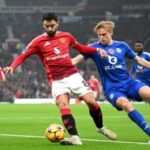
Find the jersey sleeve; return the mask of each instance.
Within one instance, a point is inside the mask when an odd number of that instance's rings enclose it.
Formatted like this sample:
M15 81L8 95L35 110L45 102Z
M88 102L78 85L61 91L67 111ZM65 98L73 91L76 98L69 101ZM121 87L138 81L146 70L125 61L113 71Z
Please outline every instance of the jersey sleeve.
M85 53L81 55L83 55L85 60L90 59L88 58L93 59L94 58L94 54L98 53L96 52L97 53L93 53L85 54ZM94 44L88 44L89 47L97 48L96 47ZM102 56L100 55L99 55L100 57Z
M76 38L72 35L68 33L68 34L70 41L70 45L68 46L72 47L76 45L77 43L77 42Z
M150 53L146 52L147 57L147 61L150 61Z
M134 59L136 56L136 54L127 43L124 43L124 44L126 51L126 56L131 59Z
M37 46L38 41L34 40L32 40L26 47L22 52L22 54L24 54L28 56L32 55L32 54L36 53L37 49L38 49Z
M14 69L21 65L30 55L35 54L37 50L36 46L36 42L35 41L31 41L27 46L17 58L12 62L10 66L14 68Z
M70 46L74 49L83 54L85 53L89 54L87 53L93 53L97 52L97 48L95 48L83 45L81 43L77 42L78 41L74 38L76 37L74 37L70 34L69 33L70 41Z

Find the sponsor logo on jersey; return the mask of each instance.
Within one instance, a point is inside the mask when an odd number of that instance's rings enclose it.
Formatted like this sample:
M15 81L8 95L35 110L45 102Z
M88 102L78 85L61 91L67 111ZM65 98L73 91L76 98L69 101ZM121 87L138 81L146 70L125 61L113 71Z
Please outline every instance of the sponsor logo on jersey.
M122 65L113 65L111 66L105 66L105 70L109 70L120 69L122 68Z
M62 54L64 55L59 55L52 57L46 57L46 58L48 61L51 60L63 59L67 59L65 58L69 57L69 54Z
M104 67L106 71L107 70L120 69L122 68L122 65L121 64L117 64L118 60L117 61L117 57L108 55L108 62L111 64Z
M60 53L60 49L56 48L54 48L54 50L55 54L59 54Z
M118 62L117 57L108 55L108 59L109 63L113 65L117 63Z

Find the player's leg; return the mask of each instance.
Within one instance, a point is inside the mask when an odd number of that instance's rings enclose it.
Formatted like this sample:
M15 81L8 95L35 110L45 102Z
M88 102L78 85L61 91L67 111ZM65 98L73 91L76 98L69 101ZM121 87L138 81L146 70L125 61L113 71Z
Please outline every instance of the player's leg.
M150 102L150 87L146 86L144 86L139 89L139 94L142 99L147 102Z
M69 104L69 95L67 94L62 94L64 95L59 95L56 99L56 103L58 107L60 110L60 112L62 119L64 125L71 137L70 139L66 139L66 138L60 142L60 144L65 145L81 145L82 143L78 135L78 132L77 132L75 120L71 112L71 110Z
M75 94L79 95L80 98L83 99L88 106L90 115L91 115L96 126L99 130L98 131L102 133L111 139L113 139L113 140L117 138L116 134L105 128L103 128L103 118L101 109L95 99L93 95L91 90L86 82L82 77L80 74L75 74L75 76L74 74L70 80L71 81L70 84L71 89ZM78 81L75 85L73 81Z
M139 94L142 99L150 104L150 87L148 86L144 86L140 88L139 93ZM149 129L148 135L149 133L149 138L150 136L150 126L148 126L145 122L147 129L148 131ZM147 85L150 85L150 83L148 80ZM150 144L150 139L149 142Z
M70 135L75 135L79 134L77 132L75 121L75 120L72 115L71 110L69 104L69 95L67 94L63 94L58 96L57 96L56 100L56 104L58 107L59 108L63 123L67 130Z
M128 113L129 118L139 126L149 137L150 135L150 128L142 115L143 114L141 114L136 110L134 108L131 102L129 102L129 100L127 98L121 97L119 98L118 98L116 102L117 106L121 108Z
M117 139L117 135L113 132L104 127L103 126L103 117L101 109L99 105L96 101L92 93L87 93L82 96L81 97L85 102L88 106L90 115L92 118L97 128L97 132L104 134L104 135L113 140L116 140Z
M77 132L75 120L71 112L69 101L69 96L70 92L68 88L66 88L66 85L61 82L57 81L53 81L52 88L52 93L54 100L55 98L56 104L58 107L60 111L61 117L64 125L69 134L70 134L71 138L67 139L66 138L61 141L60 140L60 144L70 145L74 144L72 145L81 145L82 143L79 137L78 136L78 132ZM65 83L64 81L63 83Z
M150 88L143 83L141 82L133 81L134 85L134 88L131 89L129 93L130 93L130 97L140 101L145 100L145 101L149 101L150 99ZM140 128L149 136L150 136L150 127L143 117L140 113L135 111L134 114L136 115L133 115L138 117L133 117L131 116L134 122L137 123Z
M102 128L103 126L103 117L102 112L99 106L99 105L95 100L92 94L93 93L88 93L84 94L82 97L81 95L81 100L82 98L87 105L88 105L89 111L90 114L93 119L94 122L97 128Z
M110 91L108 98L109 96L109 99L110 103L114 106L119 110L119 109L121 110L122 109L127 112L129 118L134 122L149 136L150 136L150 128L145 120L141 114L135 109L134 108L131 102L127 99L125 94L121 92L117 91L112 91L111 93ZM133 94L135 95L135 91L132 87Z

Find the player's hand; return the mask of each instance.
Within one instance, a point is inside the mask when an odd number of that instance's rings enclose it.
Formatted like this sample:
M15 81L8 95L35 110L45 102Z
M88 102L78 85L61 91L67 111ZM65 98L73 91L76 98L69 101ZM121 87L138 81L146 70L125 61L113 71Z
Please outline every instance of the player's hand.
M104 50L100 48L97 48L97 50L100 54L102 58L107 58L108 56L107 52Z
M5 82L6 80L5 76L3 72L2 68L0 68L0 82Z
M4 69L3 67L3 70L6 74L11 73L9 74L13 74L14 70L12 67L5 67Z

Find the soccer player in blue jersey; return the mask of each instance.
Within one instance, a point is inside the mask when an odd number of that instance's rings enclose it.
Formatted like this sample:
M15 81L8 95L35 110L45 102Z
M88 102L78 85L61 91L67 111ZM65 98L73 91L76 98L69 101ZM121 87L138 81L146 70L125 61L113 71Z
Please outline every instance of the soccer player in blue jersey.
M130 75L135 78L143 82L150 87L150 69L144 67L136 63L134 63L130 71ZM144 52L144 45L142 41L137 41L134 46L134 50L137 54L138 56L150 62L150 53L146 52Z
M104 59L96 52L93 54L79 55L72 59L72 64L76 64L83 60L83 55L85 59L90 58L94 61L97 67L103 87L107 100L118 110L123 110L127 113L129 118L134 122L150 137L150 127L147 123L143 117L133 106L129 99L135 99L138 101L144 100L149 103L150 99L150 87L149 87L144 83L136 80L130 77L127 71L125 59L126 57L132 59L134 59L140 65L145 67L150 68L150 63L147 61L141 58L132 51L132 50L127 43L119 41L116 41L112 40L113 30L115 26L114 22L110 21L100 21L94 28L94 30L98 37L98 41L91 44L90 45L91 47L100 48L104 50L108 53L108 57Z

